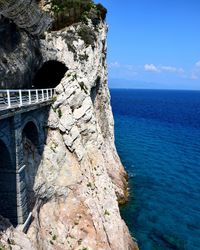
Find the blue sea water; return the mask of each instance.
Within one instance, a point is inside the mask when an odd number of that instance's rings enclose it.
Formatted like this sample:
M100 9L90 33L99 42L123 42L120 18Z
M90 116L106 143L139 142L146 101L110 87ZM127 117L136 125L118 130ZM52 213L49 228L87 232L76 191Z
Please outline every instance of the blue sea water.
M119 155L129 174L130 196L130 200L128 204L121 208L121 213L127 224L132 234L137 240L141 250L163 250L167 249L184 250L200 250L200 92L196 91L144 90L111 90L112 105L115 121L115 130L116 144Z

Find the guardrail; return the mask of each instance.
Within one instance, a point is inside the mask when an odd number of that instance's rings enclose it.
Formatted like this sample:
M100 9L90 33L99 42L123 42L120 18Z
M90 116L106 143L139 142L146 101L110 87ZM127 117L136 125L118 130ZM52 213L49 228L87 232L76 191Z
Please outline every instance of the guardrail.
M0 90L0 110L19 107L32 105L33 104L42 103L47 101L52 100L55 90L53 89L25 89L23 90Z

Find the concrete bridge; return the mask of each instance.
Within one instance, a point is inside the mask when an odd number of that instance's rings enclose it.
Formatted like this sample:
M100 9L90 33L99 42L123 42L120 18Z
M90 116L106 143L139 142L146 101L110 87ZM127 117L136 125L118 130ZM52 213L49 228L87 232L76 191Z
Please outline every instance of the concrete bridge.
M48 111L53 98L54 89L34 89L30 90L0 90L0 215L1 215L9 219L13 225L24 224L25 226L30 218L33 203L33 192L34 174L36 173L39 162L35 162L34 169L29 169L30 167L25 160L25 152L26 140L32 143L37 150L39 155L42 155L42 153L46 138L46 123L48 119ZM32 173L32 179L30 182L30 173Z

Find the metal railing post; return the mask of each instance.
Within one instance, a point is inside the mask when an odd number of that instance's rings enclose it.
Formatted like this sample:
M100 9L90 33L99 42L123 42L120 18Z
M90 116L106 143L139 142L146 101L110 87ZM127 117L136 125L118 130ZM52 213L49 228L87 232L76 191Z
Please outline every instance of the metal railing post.
M21 107L23 105L22 98L22 91L20 89L19 92L20 105Z
M48 89L46 90L47 94L47 100L49 100L49 90Z
M29 104L31 104L31 92L32 91L28 90L29 100Z
M51 88L50 93L52 99L53 96L53 90Z
M38 90L36 90L36 102L37 104L39 100L38 97Z
M42 102L44 102L44 90L42 88Z
M7 96L8 108L12 107L11 106L10 93L8 89L7 92Z

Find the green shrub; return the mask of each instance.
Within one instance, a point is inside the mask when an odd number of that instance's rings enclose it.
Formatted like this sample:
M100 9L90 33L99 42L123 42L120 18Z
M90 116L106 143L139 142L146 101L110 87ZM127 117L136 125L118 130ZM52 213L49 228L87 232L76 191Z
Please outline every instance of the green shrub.
M104 215L108 215L109 217L110 213L107 211L109 210L105 210Z
M85 11L81 16L80 21L87 25L88 25L89 12Z
M87 187L92 187L92 183L90 181L87 185Z
M96 5L97 12L100 17L101 17L104 22L105 18L106 20L107 10L103 5L99 3L99 4Z
M54 242L57 238L57 236L55 235L53 235L52 240L54 240Z
M82 40L83 40L86 45L86 46L90 46L91 45L94 50L94 45L96 40L97 42L97 38L95 32L89 27L85 25L82 25L78 31L78 34Z
M79 59L82 61L87 61L89 57L86 53L86 51L83 55L79 55Z
M83 90L87 95L87 86L83 83L85 82L79 82L79 85L82 91Z
M77 74L75 72L72 77L73 82L74 81L77 80Z
M53 102L56 102L57 98L57 96L53 96L52 99Z
M51 6L50 10L53 15L55 20L53 24L52 30L58 30L70 25L74 23L80 22L83 15L83 13L91 11L90 10L94 5L93 1L89 0L52 0L48 2L50 2L50 6Z
M45 4L50 4L50 11L53 16L54 20L54 22L52 26L52 30L59 30L67 26L69 26L75 23L82 22L86 24L87 26L88 22L88 18L90 18L95 26L99 24L100 20L105 20L107 12L107 9L101 4L96 4L91 0L50 0Z
M62 112L60 108L58 108L57 113L58 113L58 117L61 118L62 116Z

